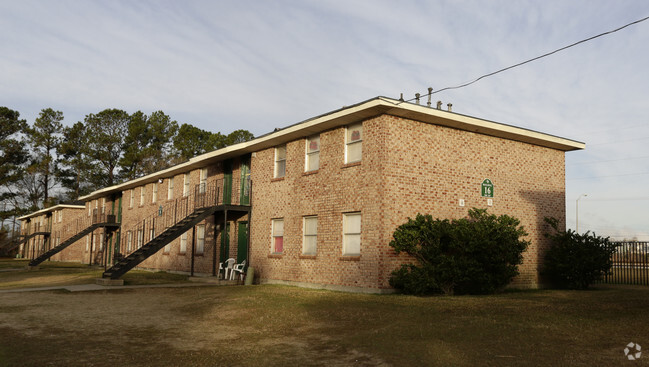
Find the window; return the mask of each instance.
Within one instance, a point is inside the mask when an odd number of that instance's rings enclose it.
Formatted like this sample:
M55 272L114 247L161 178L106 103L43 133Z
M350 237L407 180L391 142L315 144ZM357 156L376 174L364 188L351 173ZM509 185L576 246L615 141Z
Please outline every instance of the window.
M358 124L350 125L346 129L345 163L352 163L361 161L362 153L362 136L363 132L362 128L362 124Z
M306 148L306 159L305 170L310 171L319 170L319 162L320 140L320 135L314 136L306 140L307 145Z
M173 199L174 181L174 177L172 177L168 179L168 186L167 199L169 200Z
M164 255L165 254L169 254L170 252L171 247L171 243L170 243L166 245L165 246L163 250Z
M187 244L188 232L186 232L181 236L180 245L180 253L185 253L187 248Z
M199 193L201 193L201 194L206 192L207 179L207 175L208 171L207 168L203 168L200 170L200 174Z
M158 184L156 181L154 184L153 182L152 199L152 203L156 203L157 202L158 188Z
M104 236L103 232L101 235L100 233L99 242L99 251L103 251Z
M88 216L91 216L92 208L92 202L91 200L88 204Z
M284 219L272 219L272 253L283 253L283 246L284 224Z
M138 249L142 247L143 243L143 238L144 234L142 229L139 229L137 235L137 247Z
M145 197L145 186L141 186L140 189L140 206L144 205Z
M97 236L93 236L91 246L91 251L93 251L97 248L96 244L97 238Z
M63 222L62 221L63 211L62 209L60 212L59 210L58 217L59 223Z
M286 145L284 145L279 147L275 148L275 157L274 174L274 178L280 178L285 176L286 170Z
M360 255L361 231L361 212L355 213L349 213L343 214L343 255Z
M196 244L196 253L199 254L203 254L204 250L205 236L205 225L198 225L196 228L196 237L197 235Z
M317 216L303 217L303 255L316 255L317 235Z
M154 228L151 228L150 230L149 237L149 241L153 240L155 236L155 232Z
M127 251L129 254L132 250L132 240L133 238L132 233L133 232L129 231L127 233Z
M185 173L184 176L183 197L184 196L188 196L189 194L190 181L190 177L189 173Z
M104 198L102 198L101 213L104 214L105 214L105 205L106 199Z
M129 208L132 208L134 204L134 189L132 189L131 188L130 193Z

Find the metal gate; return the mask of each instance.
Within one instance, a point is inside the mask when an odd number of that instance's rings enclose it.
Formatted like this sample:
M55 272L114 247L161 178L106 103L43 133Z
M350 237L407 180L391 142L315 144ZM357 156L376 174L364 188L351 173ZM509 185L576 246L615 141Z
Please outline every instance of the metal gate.
M615 251L612 256L613 265L611 270L612 274L605 276L602 280L603 283L614 284L649 285L649 242L642 242L633 241L629 242L610 242L615 247Z

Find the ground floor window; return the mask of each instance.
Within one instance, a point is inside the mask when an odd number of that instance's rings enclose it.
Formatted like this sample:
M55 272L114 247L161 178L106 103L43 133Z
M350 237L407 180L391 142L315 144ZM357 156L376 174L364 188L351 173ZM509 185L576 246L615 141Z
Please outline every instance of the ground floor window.
M347 213L343 214L343 255L360 255L361 233L361 212L356 212L354 213Z
M180 242L180 253L186 253L187 246L187 242L188 234L186 231L181 237Z
M284 225L284 221L282 217L278 219L272 219L272 236L271 253L283 253L283 247Z
M305 255L316 255L317 233L317 228L318 220L317 216L308 216L303 218L303 249L302 253Z
M199 254L203 254L204 250L205 238L205 225L198 225L196 228L196 253Z

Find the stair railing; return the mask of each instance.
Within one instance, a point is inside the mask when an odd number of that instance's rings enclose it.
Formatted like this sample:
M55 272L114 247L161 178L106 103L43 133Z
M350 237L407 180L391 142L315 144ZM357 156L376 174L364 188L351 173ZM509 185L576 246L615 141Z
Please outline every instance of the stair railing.
M120 248L115 251L113 260L115 264L120 259L129 255L156 238L166 230L177 224L199 209L222 205L241 205L241 190L249 194L249 180L244 181L243 187L240 180L219 178L205 181L195 185L185 196L181 196L155 208L153 213L128 228L122 227L121 232ZM243 205L248 205L244 200ZM131 246L129 247L129 237Z

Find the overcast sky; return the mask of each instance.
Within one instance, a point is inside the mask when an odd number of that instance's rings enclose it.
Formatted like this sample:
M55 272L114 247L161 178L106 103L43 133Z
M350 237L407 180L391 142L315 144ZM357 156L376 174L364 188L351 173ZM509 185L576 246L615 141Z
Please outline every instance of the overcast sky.
M649 2L644 0L532 1L184 1L59 1L0 0L0 105L19 111L30 124L44 107L63 111L68 126L106 108L120 108L129 112L162 110L180 123L189 123L209 131L227 133L236 129L246 129L257 135L377 96L413 98L415 93L453 86L648 16ZM468 87L434 95L433 99L452 104L456 112L586 142L587 150L566 153L567 225L574 229L576 198L587 193L579 202L579 229L607 236L649 239L649 20L631 27L480 81Z

